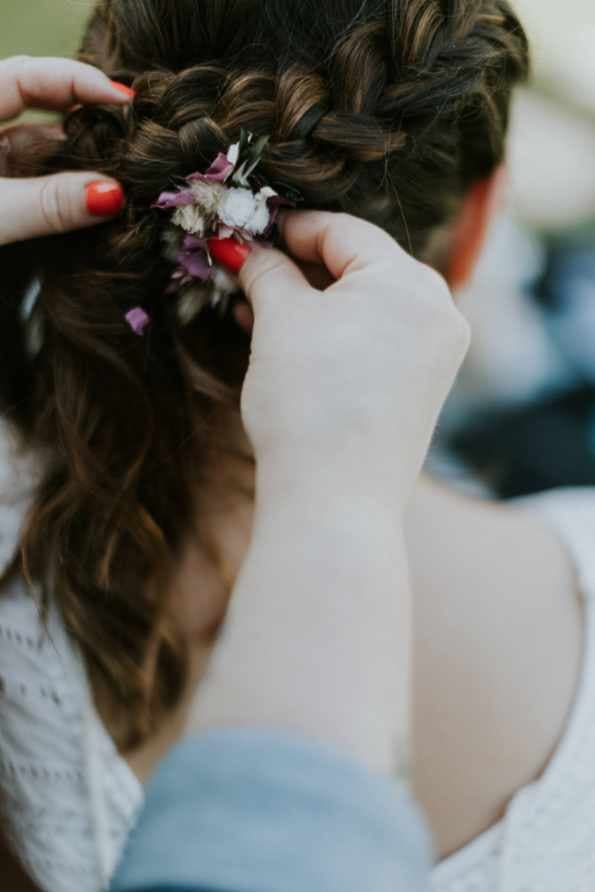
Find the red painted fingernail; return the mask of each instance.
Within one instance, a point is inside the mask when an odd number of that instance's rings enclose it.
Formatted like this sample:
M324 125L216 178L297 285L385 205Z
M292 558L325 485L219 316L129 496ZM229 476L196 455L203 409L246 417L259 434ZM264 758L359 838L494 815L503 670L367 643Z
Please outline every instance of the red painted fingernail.
M247 243L241 243L232 238L221 239L217 238L208 239L208 247L211 255L214 260L224 266L230 271L235 274L239 273L250 253L251 249Z
M135 90L119 82L111 80L110 82L113 87L121 92L130 98L134 98L136 94Z
M101 180L92 182L86 186L86 201L88 212L94 216L105 217L115 216L122 210L125 199L124 192L121 185L112 181L107 181Z

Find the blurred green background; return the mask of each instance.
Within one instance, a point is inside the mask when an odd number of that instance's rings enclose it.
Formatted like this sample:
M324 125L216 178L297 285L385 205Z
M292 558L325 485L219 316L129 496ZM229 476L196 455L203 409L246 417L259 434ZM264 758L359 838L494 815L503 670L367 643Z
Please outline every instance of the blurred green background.
M74 55L77 49L82 28L93 4L92 0L0 0L0 57L21 53L37 55Z

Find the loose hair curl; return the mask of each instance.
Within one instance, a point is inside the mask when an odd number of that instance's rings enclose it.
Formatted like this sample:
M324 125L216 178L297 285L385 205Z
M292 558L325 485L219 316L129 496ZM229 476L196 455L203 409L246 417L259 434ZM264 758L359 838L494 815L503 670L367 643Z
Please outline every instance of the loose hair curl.
M101 0L90 20L80 57L136 89L132 110L106 106L75 109L65 120L66 142L39 146L11 162L10 175L90 168L118 178L125 187L128 207L120 219L94 229L3 249L0 342L5 362L0 394L3 413L43 458L43 475L12 567L39 586L45 603L53 597L120 724L119 743L125 748L141 741L180 697L186 673L185 647L179 633L168 622L167 588L189 530L201 541L205 521L196 500L226 445L216 437L215 412L239 412L239 394L249 355L249 339L235 326L208 309L186 327L177 322L176 298L164 294L171 271L159 252L163 216L151 207L158 194L209 163L239 137L240 128L271 137L260 168L271 186L298 188L306 207L346 211L377 223L414 254L423 258L434 232L448 223L470 186L491 173L503 158L512 87L527 75L528 55L525 34L506 0L301 0ZM23 295L35 275L42 284L32 320L43 332L42 349L32 354L21 318ZM135 303L148 307L154 322L145 339L133 336L123 316ZM317 108L319 121L305 137L299 123Z

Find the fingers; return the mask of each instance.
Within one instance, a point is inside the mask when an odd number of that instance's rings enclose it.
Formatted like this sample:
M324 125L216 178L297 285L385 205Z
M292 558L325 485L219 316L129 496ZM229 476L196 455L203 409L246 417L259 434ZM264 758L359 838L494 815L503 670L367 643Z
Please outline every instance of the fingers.
M96 173L65 173L51 177L0 180L0 195L3 213L0 219L0 245L41 236L51 235L93 225L120 212L124 203L124 196L120 185ZM74 104L101 103L125 104L131 100L132 91L121 85L114 85L104 73L89 65L66 59L19 56L0 61L0 119L10 119L18 116L26 107L33 106L57 110L68 108ZM17 153L20 141L30 138L34 132L32 128L13 128L1 134L4 160ZM46 133L48 138L60 139L59 130ZM0 171L9 174L9 169Z
M299 261L323 265L335 280L377 262L383 262L395 256L395 252L405 253L389 235L371 223L347 214L311 211L290 211L283 214L280 221L281 234L289 252Z
M341 278L349 268L354 269L365 266L374 260L383 258L387 251L401 250L389 236L378 228L360 219L344 214L310 211L290 211L283 214L280 219L280 233L289 253L306 268L326 267L333 280ZM304 273L284 251L262 247L255 243L240 273L241 285L252 303L271 291L285 291L289 288L299 288L311 291L313 287ZM328 277L320 274L314 276L315 280L328 284Z
M0 179L0 192L2 211L0 218L0 245L43 236L53 235L94 225L120 213L124 203L122 186L98 173L62 173L57 175L26 179Z
M317 264L312 264L304 263L299 265L312 290L323 291L336 281L331 277L325 268ZM250 334L252 330L254 321L254 315L250 304L242 300L233 307L233 316L238 325Z
M132 95L114 86L107 76L98 69L84 63L60 58L17 56L0 61L0 119L8 120L19 115L29 106L55 110L65 109L76 104L109 103L123 105L130 101Z
M271 248L266 248L254 243L252 249L239 274L240 284L252 306L258 311L258 305L269 300L282 299L284 295L297 290L309 292L312 290L307 280L295 263L281 251Z
M340 279L350 272L366 268L372 264L394 260L397 254L408 256L389 235L374 225L350 215L326 212L304 211L291 211L283 214L280 221L281 236L289 253L306 268L325 267L332 280ZM307 277L293 260L283 251L262 247L255 243L249 256L240 272L240 283L253 307L263 300L287 294L289 290L301 289L309 292L314 290Z

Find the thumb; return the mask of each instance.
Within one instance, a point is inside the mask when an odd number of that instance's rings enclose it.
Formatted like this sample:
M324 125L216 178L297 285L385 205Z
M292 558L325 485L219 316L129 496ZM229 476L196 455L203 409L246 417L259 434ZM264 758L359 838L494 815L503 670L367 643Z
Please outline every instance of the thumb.
M35 178L13 179L0 179L0 201L3 213L0 217L0 245L21 241L37 237L53 235L94 225L118 214L124 205L124 193L120 184L100 174L71 172Z
M307 279L293 260L281 251L275 248L265 247L254 242L251 247L250 252L239 273L240 284L257 316L260 306L271 301L282 300L284 296L297 291L313 291Z

